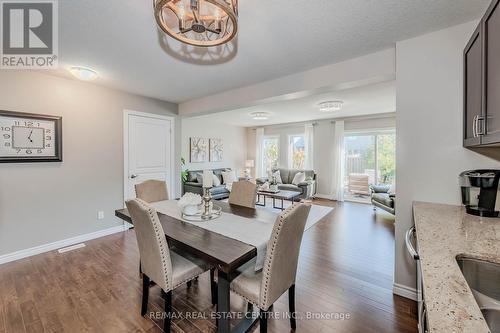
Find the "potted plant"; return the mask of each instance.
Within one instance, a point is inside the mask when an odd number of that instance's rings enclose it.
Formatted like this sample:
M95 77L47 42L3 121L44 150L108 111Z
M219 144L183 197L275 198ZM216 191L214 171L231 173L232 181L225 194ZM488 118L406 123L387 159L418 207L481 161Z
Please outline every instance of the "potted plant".
M188 179L189 170L187 169L185 169L186 162L184 158L182 156L181 158L181 180L184 185L185 181L186 183Z

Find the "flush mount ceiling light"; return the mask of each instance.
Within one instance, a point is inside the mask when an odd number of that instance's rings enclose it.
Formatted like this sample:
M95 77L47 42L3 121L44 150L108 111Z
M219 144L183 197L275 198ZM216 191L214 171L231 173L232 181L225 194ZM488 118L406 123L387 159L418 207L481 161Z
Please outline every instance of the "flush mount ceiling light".
M98 73L95 71L89 68L80 66L71 66L69 70L72 75L78 79L84 81L92 81L98 78Z
M220 45L228 42L233 39L237 32L238 28L238 0L153 0L155 18L158 25L163 31L171 37L184 43L195 46L207 47Z
M344 102L342 101L326 101L318 104L320 112L332 112L341 110L343 106Z
M269 119L270 114L266 112L253 112L249 115L255 120L265 120Z

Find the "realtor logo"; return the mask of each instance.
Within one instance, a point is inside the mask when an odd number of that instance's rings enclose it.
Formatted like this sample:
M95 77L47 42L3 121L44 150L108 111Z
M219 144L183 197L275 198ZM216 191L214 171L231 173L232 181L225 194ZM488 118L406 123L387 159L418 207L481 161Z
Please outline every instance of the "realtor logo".
M57 0L38 0L26 1L0 0L1 38L1 55L0 68L5 69L56 69L58 64L57 4Z

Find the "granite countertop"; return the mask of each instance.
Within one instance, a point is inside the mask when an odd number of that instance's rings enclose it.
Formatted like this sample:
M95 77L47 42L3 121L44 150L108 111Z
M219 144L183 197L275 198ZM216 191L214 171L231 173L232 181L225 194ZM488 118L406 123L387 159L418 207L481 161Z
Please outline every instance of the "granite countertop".
M418 248L421 261L424 299L427 308L429 328L430 333L449 333L456 332L485 333L490 331L467 283L461 272L456 260L457 255L500 263L500 219L478 217L467 214L462 206L447 205L419 202L414 202L413 207L414 222L416 227Z

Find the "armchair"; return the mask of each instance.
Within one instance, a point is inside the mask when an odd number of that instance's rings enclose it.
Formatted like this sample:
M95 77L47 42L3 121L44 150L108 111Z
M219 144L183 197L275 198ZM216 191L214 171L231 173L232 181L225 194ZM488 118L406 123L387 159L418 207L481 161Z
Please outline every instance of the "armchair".
M374 211L378 207L394 215L395 213L395 207L396 195L393 193L389 193L390 189L390 185L371 185L371 202L374 207Z

